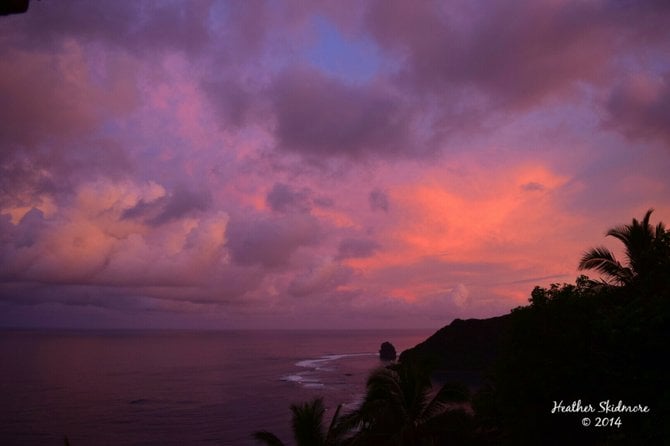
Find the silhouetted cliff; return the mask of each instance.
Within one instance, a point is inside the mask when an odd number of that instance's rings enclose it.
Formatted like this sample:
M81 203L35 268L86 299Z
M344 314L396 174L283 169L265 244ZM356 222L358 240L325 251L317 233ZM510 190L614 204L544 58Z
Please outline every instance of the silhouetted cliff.
M469 377L476 380L493 365L500 352L505 334L509 326L510 314L486 319L470 319L466 320L456 319L450 324L439 330L425 341L412 348L405 351L400 355L400 361L419 362L424 363L436 371L438 375L446 375L450 378L464 378L463 381L473 381Z

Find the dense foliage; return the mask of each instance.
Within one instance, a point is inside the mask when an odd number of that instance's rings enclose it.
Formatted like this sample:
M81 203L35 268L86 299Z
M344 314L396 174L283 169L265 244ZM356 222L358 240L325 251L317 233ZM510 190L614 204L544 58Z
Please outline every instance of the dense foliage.
M670 419L670 394L666 381L665 359L670 351L670 234L661 222L654 227L649 223L650 209L642 220L610 229L607 233L623 242L627 263L622 266L606 248L595 248L586 252L580 262L580 269L594 269L604 275L604 280L594 281L583 275L574 284L552 285L548 288L537 287L531 292L530 305L513 310L503 349L487 384L476 397L474 403L480 433L499 444L562 444L580 438L593 444L664 443L670 442L670 432L665 421ZM642 405L649 407L650 413L599 413L601 403L609 400L611 404ZM556 403L568 405L574 402L595 407L596 413L551 413ZM594 424L598 416L621 420L618 426L582 426L581 419L587 415Z
M511 318L511 326L503 351L486 387L479 392L474 403L481 431L500 444L563 444L576 438L587 439L594 443L613 444L645 440L657 445L670 438L665 422L670 416L670 396L665 379L667 374L663 363L668 354L670 296L667 289L661 294L640 294L634 287L609 287L580 276L575 285L553 285L548 288L536 287L532 294L531 305L513 310ZM600 403L609 400L614 404L621 400L626 404L650 406L650 414L550 413L556 402L568 405L578 400L585 406L590 403L598 411ZM621 418L621 427L582 427L581 418L588 415L595 424L595 416Z
M514 309L509 315L485 321L459 321L443 329L414 351L402 353L400 362L375 371L368 380L365 400L359 409L342 417L336 427L338 444L348 445L537 444L670 444L670 389L667 384L665 360L670 352L670 233L661 222L654 227L649 222L651 210L641 220L613 228L606 233L623 242L627 263L621 264L609 250L601 247L588 250L580 260L579 269L598 271L603 277L599 282L580 275L574 284L553 284L547 288L537 287L532 291L528 305ZM466 407L467 389L464 385L447 384L438 389L431 387L429 367L441 367L445 364L473 371L473 367L491 365L484 381ZM603 407L648 407L648 413L600 412ZM467 343L464 334L475 340L475 360L467 358ZM482 337L500 337L489 341L494 347L496 360L488 361L494 351L483 347ZM607 426L596 426L597 418L607 418ZM316 431L321 432L320 417L315 417ZM590 427L582 424L585 417L589 417ZM451 352L451 358L435 358Z
M345 445L413 446L443 444L438 440L445 437L469 438L472 433L472 418L467 410L461 405L469 400L469 391L465 386L457 384L444 384L436 391L432 388L429 371L420 364L402 362L378 369L372 373L367 382L367 392L364 400L360 407L343 418L342 422L351 433Z
M300 404L293 404L289 407L292 413L292 430L296 446L333 446L339 444L341 430L337 430L337 421L341 406L338 407L327 430L324 425L324 416L326 411L322 398L316 398L311 401ZM285 443L274 434L267 431L257 431L252 435L256 440L268 446L284 446Z

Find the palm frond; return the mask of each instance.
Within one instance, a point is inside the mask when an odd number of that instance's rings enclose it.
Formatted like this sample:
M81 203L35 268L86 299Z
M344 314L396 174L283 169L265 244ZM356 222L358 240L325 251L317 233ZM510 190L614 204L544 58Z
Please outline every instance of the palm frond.
M641 225L645 227L649 227L650 226L649 223L650 217L654 210L655 209L651 208L649 209L648 209L643 218Z
M621 283L627 283L632 277L632 273L630 269L622 266L616 259L611 251L604 247L597 247L586 251L582 257L578 266L578 270L595 270L607 276L614 281Z
M581 270L588 269L596 269L599 264L603 262L608 262L617 264L619 263L615 258L614 254L610 250L605 247L598 247L592 248L585 252L580 260L578 268Z
M325 445L328 446L336 444L339 439L345 432L340 428L339 419L339 415L343 404L339 404L337 407L327 431L324 442Z
M624 246L627 265L623 266L616 260L610 251L602 247L593 248L584 254L579 265L579 269L593 269L607 276L609 280L621 285L628 285L638 281L644 277L650 277L668 258L667 249L663 248L667 235L667 231L664 224L660 221L655 227L650 224L650 218L654 210L650 208L639 222L635 217L630 224L616 226L608 230L606 234L615 238L622 242Z
M626 246L629 242L631 231L634 225L619 225L609 229L605 235L614 237L621 241ZM638 223L635 219L633 224Z
M293 404L290 408L293 414L292 419L292 428L298 446L313 445L321 445L324 443L323 424L323 417L325 412L325 408L322 398L316 398L309 402L301 404Z

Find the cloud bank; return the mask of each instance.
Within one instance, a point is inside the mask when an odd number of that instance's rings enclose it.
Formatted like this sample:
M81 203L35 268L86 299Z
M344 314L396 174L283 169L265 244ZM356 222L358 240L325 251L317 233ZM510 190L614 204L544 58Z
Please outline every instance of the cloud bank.
M573 280L581 251L603 241L604 230L655 208L654 219L670 220L670 56L670 9L665 2L479 1L421 2L367 0L336 7L327 2L201 0L193 2L33 2L28 13L0 18L0 326L265 328L272 327L440 327L456 317L488 317L525 303L533 286Z

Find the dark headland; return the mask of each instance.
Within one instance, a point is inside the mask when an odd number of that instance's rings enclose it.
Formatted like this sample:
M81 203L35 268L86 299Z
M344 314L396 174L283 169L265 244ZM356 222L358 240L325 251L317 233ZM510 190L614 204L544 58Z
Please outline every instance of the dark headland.
M433 370L433 378L438 381L457 381L462 382L472 387L477 387L481 384L485 374L494 364L500 354L510 322L510 314L484 319L455 319L448 325L442 328L421 343L410 349L403 351L399 361L425 364Z
M585 251L577 266L581 270L594 270L601 275L600 281L581 275L572 283L554 283L546 287L537 286L531 291L528 304L512 309L508 314L487 319L454 320L424 341L401 354L399 360L374 370L366 382L366 394L360 407L339 417L336 411L330 431L312 430L334 440L328 444L356 445L403 446L413 444L432 445L546 445L587 444L591 445L670 444L670 392L668 388L666 359L670 354L670 233L662 223L650 224L650 209L642 219L610 229L606 234L623 242L627 263L622 263L606 248L599 246ZM323 412L319 399L306 406L294 406L294 414ZM302 419L295 415L294 425Z

